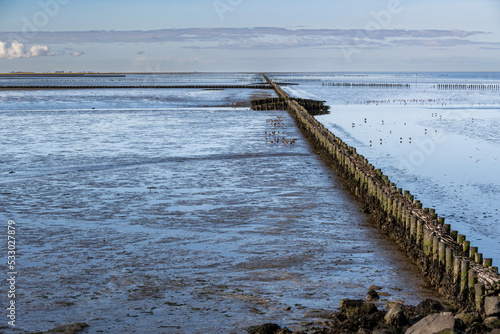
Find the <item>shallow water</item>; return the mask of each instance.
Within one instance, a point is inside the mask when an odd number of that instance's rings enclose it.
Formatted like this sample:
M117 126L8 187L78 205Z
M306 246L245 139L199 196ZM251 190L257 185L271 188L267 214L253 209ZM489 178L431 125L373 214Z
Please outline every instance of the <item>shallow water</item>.
M18 242L18 328L30 331L51 329L57 324L86 321L90 326L85 332L126 333L242 333L249 326L272 321L295 329L312 318L305 315L312 308L335 309L342 298L364 298L370 284L380 285L388 295L381 298L415 304L427 297L436 297L406 258L373 227L361 208L314 152L285 112L252 111L247 108L223 107L247 103L254 96L264 96L272 91L230 90L211 92L186 90L181 97L177 91L134 90L125 95L118 90L94 90L89 96L80 91L0 91L2 101L0 115L2 140L0 151L2 221L16 220ZM294 145L269 142L281 137L298 139ZM284 125L276 127L270 120L278 120Z
M458 231L466 235L485 257L493 258L496 266L500 260L500 161L500 108L499 91L494 89L466 89L438 90L435 86L439 84L494 85L500 86L500 73L432 73L382 74L378 73L352 74L305 74L300 76L282 75L282 80L291 79L301 84L284 88L293 95L326 100L332 111L330 115L320 116L316 118L335 134L354 147L374 165L382 170L397 186L410 191L427 207L432 208ZM394 89L363 87L323 87L322 83L346 82L365 83L396 83L411 84L410 88Z

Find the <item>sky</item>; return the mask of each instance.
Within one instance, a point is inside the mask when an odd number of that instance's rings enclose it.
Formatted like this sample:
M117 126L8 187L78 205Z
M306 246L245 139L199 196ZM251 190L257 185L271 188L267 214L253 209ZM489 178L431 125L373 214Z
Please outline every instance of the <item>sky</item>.
M0 0L0 72L26 71L37 72L73 71L114 72L186 72L199 71L254 72L369 71L500 71L500 0L217 0Z

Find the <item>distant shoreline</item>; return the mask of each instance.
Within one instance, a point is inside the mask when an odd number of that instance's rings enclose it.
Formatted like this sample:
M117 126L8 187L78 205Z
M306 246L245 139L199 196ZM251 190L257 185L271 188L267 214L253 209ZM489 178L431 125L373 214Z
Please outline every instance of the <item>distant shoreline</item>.
M127 74L117 73L0 73L0 77L13 78L20 77L18 78L35 77L125 77Z
M181 75L206 74L238 74L242 73L249 74L257 74L260 72L94 72L74 72L52 73L23 72L15 72L13 73L0 73L0 77L5 77L9 78L14 77L124 77L128 75L170 75L172 74Z
M182 72L68 72L54 73L22 72L0 73L0 77L116 77L124 77L127 75L170 75L217 74L260 74L265 72L254 71L248 72L244 71L226 72L220 72L216 71L212 72L196 72L198 71L188 72L184 71ZM332 74L336 73L349 74L375 74L379 73L404 74L434 74L451 73L455 74L462 73L462 74L471 73L498 74L500 71L327 71L323 72L313 71L278 71L274 72L266 71L265 73L273 74L278 73L295 74L304 73Z

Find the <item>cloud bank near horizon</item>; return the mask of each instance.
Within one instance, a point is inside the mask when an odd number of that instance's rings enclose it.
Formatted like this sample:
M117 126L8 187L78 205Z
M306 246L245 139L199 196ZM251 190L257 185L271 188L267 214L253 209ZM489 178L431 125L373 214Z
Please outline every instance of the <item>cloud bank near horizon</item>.
M28 51L27 51L24 43L19 42L15 40L10 43L0 41L0 59L7 59L9 60L14 59L27 58L49 56L54 56L55 54L51 52L49 47L45 45L34 45L30 47Z
M417 46L448 47L473 44L485 47L499 47L500 43L480 41L470 38L489 34L489 32L481 31L449 30L421 30L387 29L372 30L358 29L295 29L264 27L254 28L196 28L174 29L119 31L77 31L39 32L30 38L31 42L50 44L79 43L107 44L116 43L159 43L170 42L185 43L184 48L201 49L272 49L318 47L326 48L331 47L354 46L362 48L401 46ZM0 33L0 40L23 40L23 32L11 32L9 33Z

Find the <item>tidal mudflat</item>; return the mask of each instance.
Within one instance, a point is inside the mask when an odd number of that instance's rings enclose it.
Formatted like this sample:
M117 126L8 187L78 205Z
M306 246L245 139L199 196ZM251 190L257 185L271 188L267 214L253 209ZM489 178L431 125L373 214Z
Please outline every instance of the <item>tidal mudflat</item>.
M331 106L331 114L317 117L327 128L363 155L400 187L416 195L425 207L432 208L457 230L466 235L468 240L497 266L500 260L500 202L499 198L500 188L499 160L500 154L500 104L498 100L500 73L317 73L300 75L294 74L275 75L275 79L290 80L300 85L284 87L291 95L324 100ZM383 84L399 84L410 86L402 88L385 88ZM352 83L353 86L337 86L344 83ZM443 86L451 89L438 89Z
M428 297L436 298L419 274L393 244L372 227L367 215L315 153L285 111L253 111L245 107L229 107L244 105L255 95L266 96L273 91L234 90L214 91L185 90L177 91L136 90L131 92L104 89L87 91L1 91L2 109L0 113L2 142L0 152L2 220L15 219L19 241L18 327L26 331L48 330L59 324L83 322L89 325L83 333L231 333L243 333L248 326L272 321L294 329L316 316L312 309L335 309L342 298L363 299L371 284L382 286L382 300L401 300L413 305ZM281 139L297 139L292 146Z

